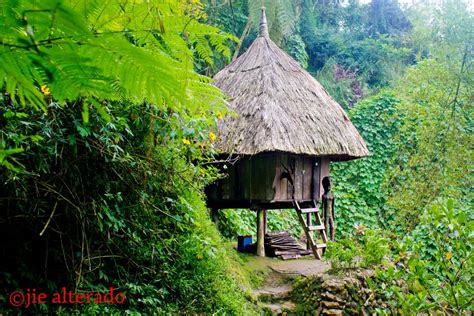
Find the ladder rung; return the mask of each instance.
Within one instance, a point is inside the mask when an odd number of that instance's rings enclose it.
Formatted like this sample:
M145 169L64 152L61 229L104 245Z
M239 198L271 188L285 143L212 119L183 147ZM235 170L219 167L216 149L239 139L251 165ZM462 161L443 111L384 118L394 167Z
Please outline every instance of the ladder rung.
M324 227L324 225L318 225L314 226L310 226L307 228L311 231L322 230L326 229Z
M318 244L317 243L316 248L320 249L321 248L325 248L328 246L325 244Z
M301 213L305 214L310 213L318 213L319 211L318 209L314 208L307 208L305 209L301 209Z

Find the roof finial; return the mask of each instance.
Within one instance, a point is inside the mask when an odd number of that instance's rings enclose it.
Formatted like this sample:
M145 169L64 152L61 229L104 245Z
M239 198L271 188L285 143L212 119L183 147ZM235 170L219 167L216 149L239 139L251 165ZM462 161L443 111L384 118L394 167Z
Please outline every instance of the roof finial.
M269 35L268 31L266 15L265 10L266 10L265 7L262 7L261 10L261 15L259 29L259 36L262 37L268 37Z

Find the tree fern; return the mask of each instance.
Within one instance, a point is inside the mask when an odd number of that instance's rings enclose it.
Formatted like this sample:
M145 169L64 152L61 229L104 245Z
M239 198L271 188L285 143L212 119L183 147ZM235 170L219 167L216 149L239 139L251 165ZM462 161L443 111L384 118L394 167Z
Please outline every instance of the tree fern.
M0 66L0 70L7 92L14 96L18 95L22 104L30 104L44 109L45 103L39 91L40 85L48 85L54 97L64 101L90 96L100 99L119 99L123 97L139 102L146 100L160 104L165 100L169 106L177 101L185 108L185 82L197 76L192 70L192 46L197 52L199 57L211 63L214 49L229 57L229 52L224 43L235 38L221 33L215 28L197 23L196 17L202 16L202 8L197 1L195 7L183 1L159 1L153 4L134 1L121 4L114 1L99 2L77 1L61 2L47 0L31 4L27 1L2 1L1 8L5 13L2 17L3 27L0 34L2 38L1 54L4 61L11 61ZM133 44L124 36L125 32L132 33L137 42ZM162 35L159 40L154 34Z
M47 103L53 99L63 105L78 100L85 100L95 108L105 117L107 112L102 105L104 100L129 101L135 103L148 102L164 108L169 108L185 116L197 115L201 110L220 107L225 104L219 90L211 85L210 81L194 72L194 55L211 64L215 52L229 58L231 54L225 43L237 40L234 36L222 33L219 29L199 23L205 16L202 5L199 1L163 0L149 2L137 1L101 1L79 0L59 1L55 0L29 1L0 0L0 59L0 90L8 94L10 99L22 105L47 111ZM88 107L83 109L85 121L88 116Z

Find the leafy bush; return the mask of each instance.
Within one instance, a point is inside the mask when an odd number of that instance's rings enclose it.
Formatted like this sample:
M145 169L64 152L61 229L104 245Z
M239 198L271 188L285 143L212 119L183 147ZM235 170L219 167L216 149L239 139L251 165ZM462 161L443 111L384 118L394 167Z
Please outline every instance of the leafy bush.
M474 301L474 294L472 290L474 265L474 256L473 252L474 244L474 215L472 211L456 209L453 200L449 199L445 205L437 204L423 214L420 224L413 233L414 244L412 257L408 261L408 282L420 292L424 292L437 305L434 309L442 308L449 312L460 313L469 311ZM406 298L412 298L414 294L409 294ZM443 302L449 305L444 309Z
M362 238L362 267L368 267L374 265L381 264L384 257L390 253L390 242L388 238L384 236L384 232L380 230L367 230L364 234Z
M256 237L256 215L255 211L242 209L244 210L219 210L219 230L224 237L234 239L239 235L252 235ZM286 230L290 232L293 236L298 237L303 233L295 211L291 209L283 209L281 210L273 210L267 211L267 225L269 232L273 232Z
M377 96L362 101L353 109L349 113L352 121L368 145L371 155L359 160L347 162L340 162L331 164L331 170L336 197L335 204L337 228L336 232L337 236L354 234L353 226L357 225L364 225L370 228L385 226L386 220L384 205L386 201L387 189L383 185L386 175L396 154L397 141L394 135L398 135L401 124L401 118L394 115L399 101L392 93L384 92Z
M354 268L358 266L356 259L361 254L361 250L360 246L354 239L342 239L336 242L329 242L328 245L327 250L325 253L325 258L329 259L331 263L332 272L336 273L336 274L344 272L345 269L349 269Z
M395 219L395 225L411 230L415 227L421 214L440 198L452 197L463 203L472 203L470 168L472 164L472 107L468 106L473 95L474 89L468 83L469 78L474 78L474 71L466 69L460 73L453 71L449 62L431 59L421 61L407 72L406 79L398 88L401 99L397 116L404 117L402 126L396 138L398 158L393 161L393 166L387 173L384 189L387 193L387 217ZM459 88L458 94L454 93L455 87ZM423 86L419 87L419 81L424 82Z
M473 249L474 245L474 237L472 233L474 226L474 215L468 210L456 209L453 200L449 199L445 205L437 204L425 211L418 226L410 236L406 236L398 246L399 251L395 256L396 265L389 268L378 271L374 288L393 308L397 308L405 313L420 312L442 312L446 314L467 314L471 311L474 298L472 288L474 265Z
M202 187L214 173L193 163L200 149L183 143L181 133L194 124L191 120L186 127L152 106L146 107L148 115L137 116L138 106L110 108L111 123L107 123L100 115L92 113L88 124L82 124L82 107L73 106L63 109L52 104L48 116L37 113L29 113L31 121L25 124L22 117L10 118L1 133L26 134L29 130L44 138L42 142L17 155L16 162L30 172L17 174L7 170L0 173L2 181L1 202L9 211L3 215L2 240L9 240L9 245L2 244L2 296L16 288L28 288L34 286L53 292L63 285L81 291L104 291L111 284L127 295L126 305L118 306L83 306L73 308L107 313L119 310L133 312L177 311L240 312L247 308L251 310L239 288L238 273L232 273L232 262L208 216L201 193ZM142 140L149 134L150 126L159 132L153 137L159 146L149 145ZM51 312L60 306L51 306ZM170 138L172 131L177 137ZM34 248L26 246L33 242ZM19 111L13 106L10 111Z
M254 311L238 285L244 282L233 268L234 261L221 244L221 239L209 219L202 195L203 186L216 176L216 171L203 165L212 152L217 111L222 111L222 94L209 83L209 79L194 72L194 56L210 64L215 50L228 57L230 53L224 42L234 38L199 22L204 16L200 2L159 1L152 3L131 2L123 3L92 1L0 1L3 12L0 25L2 62L0 66L0 209L0 279L1 301L14 289L35 288L54 293L63 286L74 292L105 291L111 286L127 295L124 305L35 305L27 312L45 314L59 313L144 314L215 312L237 314ZM9 314L9 306L1 305L0 311Z
M237 236L242 235L256 235L256 215L255 211L247 210L241 210L227 209L225 210L220 210L218 214L219 214L219 231L223 237L230 239L236 240Z
M381 264L384 257L390 253L390 243L384 232L380 230L364 229L359 232L359 236L351 238L344 238L334 242L329 242L325 257L330 260L333 273L341 273L348 269L358 268L359 267L366 268Z

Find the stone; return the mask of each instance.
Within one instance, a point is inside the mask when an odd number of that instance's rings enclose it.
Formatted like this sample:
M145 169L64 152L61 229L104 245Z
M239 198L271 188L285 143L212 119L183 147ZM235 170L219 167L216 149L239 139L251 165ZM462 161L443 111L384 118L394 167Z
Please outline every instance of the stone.
M338 309L323 309L321 315L332 315L341 316L343 315L343 311Z
M358 285L360 284L358 279L357 279L353 277L345 277L344 279L343 277L343 282L347 284L354 285Z
M325 292L321 294L321 297L326 300L331 301L339 302L340 303L344 303L344 300L338 296L329 292Z
M321 301L321 303L324 307L331 308L339 308L341 307L339 302L333 301Z
M365 269L367 270L363 270L357 273L357 277L359 280L364 282L366 278L367 279L373 277L375 275L375 271L370 269Z
M345 282L341 280L335 279L329 279L325 281L324 281L322 285L322 288L326 289L331 292L340 292L344 291L345 287Z
M272 315L284 315L291 314L295 307L295 304L291 302L284 302L282 303L261 303L259 304L262 309L268 313Z

